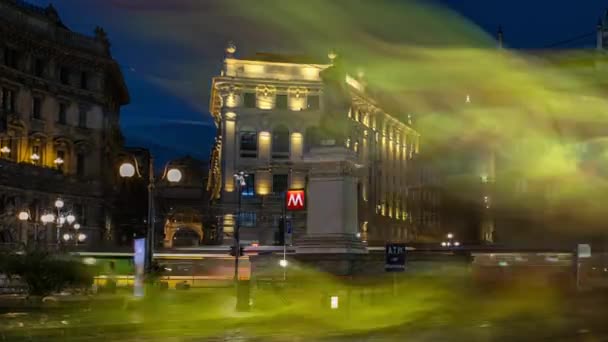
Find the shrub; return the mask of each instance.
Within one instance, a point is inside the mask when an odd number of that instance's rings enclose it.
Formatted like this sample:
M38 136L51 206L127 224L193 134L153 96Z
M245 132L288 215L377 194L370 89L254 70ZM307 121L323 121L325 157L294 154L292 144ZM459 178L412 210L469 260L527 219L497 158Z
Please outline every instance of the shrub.
M86 288L91 286L93 282L93 273L91 269L77 260L59 258L58 256L39 251L30 251L23 254L8 254L1 257L0 266L0 273L3 273L10 277L18 276L27 286L29 295L40 296L48 295L54 292L59 292L67 288Z

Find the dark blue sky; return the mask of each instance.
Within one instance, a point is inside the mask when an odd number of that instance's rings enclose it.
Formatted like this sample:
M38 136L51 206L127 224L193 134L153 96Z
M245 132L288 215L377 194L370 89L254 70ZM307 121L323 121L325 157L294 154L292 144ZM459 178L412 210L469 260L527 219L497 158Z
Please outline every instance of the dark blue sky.
M111 40L113 55L123 67L123 71L131 96L131 103L122 109L121 124L128 144L147 147L162 161L187 154L206 160L215 131L205 105L209 93L210 77L219 72L223 51L217 43L202 44L197 48L203 67L199 78L202 82L189 84L194 88L188 91L200 94L202 100L196 104L169 90L165 83L173 71L172 60L182 60L181 55L193 53L190 47L181 46L179 41L173 44L147 37L144 30L133 30L132 26L137 25L137 6L167 6L167 15L179 15L172 12L176 4L182 0L85 0L54 0L53 4L58 10L64 23L73 30L88 34L92 33L96 25L104 26ZM594 30L598 18L608 6L608 1L592 0L579 1L555 0L497 0L489 1L467 0L444 0L439 2L446 5L489 33L494 34L499 25L503 26L506 45L512 48L541 48ZM595 37L591 36L560 47L592 47L595 42ZM35 5L48 6L49 0L31 0ZM157 27L156 30L171 30L171 27ZM179 84L182 88L188 84Z

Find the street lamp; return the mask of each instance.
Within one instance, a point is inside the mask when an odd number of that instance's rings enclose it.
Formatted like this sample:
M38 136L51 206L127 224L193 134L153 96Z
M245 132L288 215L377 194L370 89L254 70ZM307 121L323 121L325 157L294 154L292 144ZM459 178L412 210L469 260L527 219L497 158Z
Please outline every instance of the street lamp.
M154 162L152 155L149 155L148 176L147 184L148 196L148 212L146 236L146 242L144 266L145 272L149 272L152 264L155 233L155 207L154 203L155 191ZM118 171L121 178L131 178L135 176L142 177L139 171L137 160L132 154L130 157L131 161L124 162L120 165ZM180 182L182 178L182 173L179 169L171 168L164 174L167 180L172 183Z
M175 168L171 168L173 169L169 169L166 175L167 180L172 183L176 183L179 182L182 178L182 173L179 169Z
M74 229L76 230L80 229L81 225L79 223L75 223L73 226Z
M246 182L245 178L248 176L242 170L241 172L234 174L234 176L237 186L238 205L237 212L237 216L234 234L235 256L234 282L238 283L238 270L240 251L240 222L241 216L242 194L242 188L246 186Z
M64 235L63 233L63 238L66 242L70 240L71 237L70 234L66 233Z
M41 220L43 224L47 224L53 222L55 219L55 215L51 213L46 213L41 216Z
M119 168L119 175L124 178L129 178L134 176L136 171L135 167L132 163L126 162L122 164L121 164Z
M64 202L61 198L57 198L55 202L54 203L55 207L58 209L59 209L63 208L65 203Z
M67 223L71 225L71 224L75 222L76 218L73 214L72 215L71 213L67 215L66 218Z
M21 221L25 221L29 220L29 213L26 211L21 211L18 215L18 219Z
M79 233L77 236L77 240L78 242L82 242L86 239L86 235L82 233Z

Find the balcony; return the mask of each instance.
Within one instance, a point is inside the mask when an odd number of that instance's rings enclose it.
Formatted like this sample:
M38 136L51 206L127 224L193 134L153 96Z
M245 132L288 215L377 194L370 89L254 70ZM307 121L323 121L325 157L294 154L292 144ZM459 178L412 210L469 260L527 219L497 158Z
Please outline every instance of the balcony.
M92 196L101 196L102 192L100 181L95 180L86 180L80 179L74 176L65 175L57 169L38 166L27 163L18 163L3 159L0 159L0 186L53 193L71 194L78 195L86 194Z

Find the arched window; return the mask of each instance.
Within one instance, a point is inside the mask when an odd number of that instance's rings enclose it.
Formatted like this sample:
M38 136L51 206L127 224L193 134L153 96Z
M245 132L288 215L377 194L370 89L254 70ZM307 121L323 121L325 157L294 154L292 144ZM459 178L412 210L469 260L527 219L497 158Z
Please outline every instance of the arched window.
M289 140L289 131L287 127L283 126L278 126L273 130L272 143L272 159L285 159L289 158L290 147Z
M320 140L320 136L319 131L317 127L308 127L305 132L305 136L304 140L305 146L305 152L309 152L311 148L319 146Z

